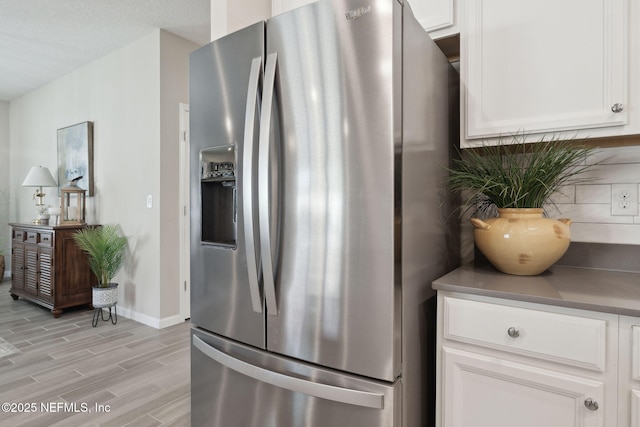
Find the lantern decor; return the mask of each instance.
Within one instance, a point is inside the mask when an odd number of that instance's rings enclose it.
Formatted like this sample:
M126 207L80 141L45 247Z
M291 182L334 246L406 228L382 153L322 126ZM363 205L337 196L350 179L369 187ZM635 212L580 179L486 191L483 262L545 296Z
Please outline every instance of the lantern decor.
M83 189L77 186L77 182L83 177L81 176L70 181L69 185L60 189L61 198L61 214L59 224L62 225L80 225L85 224L86 212L86 190Z

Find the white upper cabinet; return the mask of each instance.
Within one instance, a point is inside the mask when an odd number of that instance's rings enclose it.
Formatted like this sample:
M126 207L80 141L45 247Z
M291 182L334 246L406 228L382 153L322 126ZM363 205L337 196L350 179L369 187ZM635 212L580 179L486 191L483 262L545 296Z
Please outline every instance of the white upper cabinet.
M439 39L459 33L457 13L457 0L405 0L410 6L416 18L433 39Z
M425 30L430 33L431 37L435 39L446 37L459 33L457 14L457 4L458 0L402 0L409 4L416 18ZM301 6L311 3L317 0L272 0L272 15L274 16ZM386 1L398 1L396 0L383 0Z
M479 140L522 131L537 134L549 133L578 132L578 137L597 137L640 133L640 101L639 80L632 77L639 74L640 35L636 24L640 2L624 0L545 0L529 1L497 0L461 0L461 67L462 147L469 147L480 144Z
M272 17L277 15L296 8L312 3L317 0L272 0Z

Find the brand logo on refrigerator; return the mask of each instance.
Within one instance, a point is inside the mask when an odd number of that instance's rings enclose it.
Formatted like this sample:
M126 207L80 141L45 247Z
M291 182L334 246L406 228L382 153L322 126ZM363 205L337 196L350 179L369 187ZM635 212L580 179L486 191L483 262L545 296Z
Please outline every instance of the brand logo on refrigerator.
M371 5L366 7L361 7L357 9L346 12L345 14L347 21L353 21L361 17L366 14L370 13L371 9Z

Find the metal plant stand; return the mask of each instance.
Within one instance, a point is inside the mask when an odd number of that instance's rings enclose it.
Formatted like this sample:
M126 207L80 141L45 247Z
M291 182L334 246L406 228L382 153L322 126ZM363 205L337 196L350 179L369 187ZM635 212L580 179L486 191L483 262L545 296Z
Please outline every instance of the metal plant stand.
M117 309L116 307L117 303L112 304L107 307L94 308L93 320L92 321L92 326L96 328L98 320L101 317L103 321L111 320L111 323L115 325L117 322ZM109 312L109 316L105 318L103 308L108 308ZM112 310L113 307L113 312Z

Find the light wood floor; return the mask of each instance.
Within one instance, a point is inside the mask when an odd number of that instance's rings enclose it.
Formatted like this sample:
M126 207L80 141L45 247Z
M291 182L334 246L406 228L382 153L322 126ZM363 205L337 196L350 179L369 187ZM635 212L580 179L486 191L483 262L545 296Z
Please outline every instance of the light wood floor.
M18 354L0 359L0 403L13 403L16 410L20 404L36 411L29 413L9 413L0 410L0 426L137 426L190 426L190 373L189 322L160 330L120 317L116 325L100 321L94 329L91 324L93 313L87 307L66 311L56 320L48 310L23 300L14 301L9 294L10 285L6 279L0 286L0 336L20 350Z

